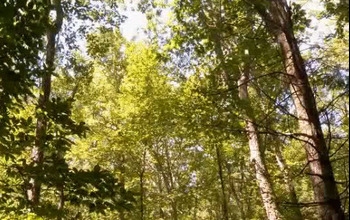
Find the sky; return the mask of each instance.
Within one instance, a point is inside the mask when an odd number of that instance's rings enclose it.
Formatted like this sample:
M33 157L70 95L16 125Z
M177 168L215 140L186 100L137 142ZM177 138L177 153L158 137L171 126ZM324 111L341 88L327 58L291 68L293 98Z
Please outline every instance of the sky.
M142 29L147 27L147 20L145 15L140 12L136 11L132 11L129 7L126 12L122 13L128 17L126 21L125 22L121 24L120 29L123 36L128 40L132 40L133 38L137 39L141 39L145 37L145 36Z
M147 26L147 20L145 15L135 10L132 10L132 8L136 8L138 1L136 0L131 3L127 3L126 6L127 10L121 13L127 16L126 21L122 24L120 28L123 36L128 40L141 40L147 38L143 31ZM322 10L322 6L319 0L295 0L292 2L297 2L302 5L303 9L305 9L311 16L311 27L314 27L314 29L308 28L307 33L310 37L310 41L314 43L322 43L321 39L328 34L331 33L333 27L326 23L326 19L320 19L312 15ZM302 49L306 48L306 45L301 45ZM163 13L164 18L165 20L167 15Z
M146 15L136 10L137 6L137 4L141 1L139 0L130 0L133 2L125 3L125 8L127 9L123 12L120 13L128 17L127 18L125 22L121 24L120 29L123 36L128 40L141 40L146 38L146 36L143 31L143 30L147 28L147 22ZM159 19L163 22L167 22L169 14L170 10L168 9L163 9ZM167 4L170 4L172 0L166 0Z

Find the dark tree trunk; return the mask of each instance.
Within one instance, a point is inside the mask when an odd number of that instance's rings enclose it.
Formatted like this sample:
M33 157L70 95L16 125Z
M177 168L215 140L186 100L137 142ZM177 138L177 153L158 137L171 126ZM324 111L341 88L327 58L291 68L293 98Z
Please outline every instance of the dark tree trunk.
M221 186L222 196L222 201L223 219L225 220L229 220L228 205L226 193L224 177L223 178L222 158L221 151L220 147L216 145L215 148L217 156L217 160L219 176Z
M175 186L173 180L173 175L171 171L170 154L169 156L168 150L166 145L165 148L166 147L165 152L166 150L165 155L161 155L160 153L155 150L153 152L153 156L157 162L156 168L161 174L167 194L170 195L172 194L175 188ZM171 208L171 219L176 220L180 217L178 217L177 203L176 198L171 198L170 204ZM162 160L162 156L163 158L165 161Z
M47 27L46 36L47 42L46 49L45 72L42 78L41 85L41 89L38 104L38 109L44 111L49 101L51 90L51 75L54 69L54 63L56 47L56 37L61 28L63 17L63 13L60 0L54 0L46 2L49 4L48 8L53 8L56 12L56 19L54 23L51 27ZM31 157L34 163L37 168L37 175L39 176L30 179L30 184L27 191L27 197L31 204L33 208L39 204L41 191L41 184L40 177L42 173L42 166L44 159L44 150L46 142L47 119L44 114L40 113L37 119L36 131L35 138L35 146L33 147Z
M59 201L58 206L57 208L59 213L58 214L57 219L59 220L63 219L63 213L65 201L64 186L63 184L59 186L58 187Z
M145 171L146 161L146 150L144 150L142 154L141 164L140 177L140 192L141 190L140 197L140 219L143 220L145 219L145 206L144 202L145 198L145 189L144 185L145 185L144 175L146 170Z
M236 215L239 215L241 220L245 220L246 219L245 208L243 203L242 202L242 198L240 198L237 192L241 193L243 194L244 192L239 189L240 187L236 187L235 186L235 181L232 177L232 171L231 164L226 163L227 172L228 172L229 183L230 195L232 195L232 196L237 204L239 211ZM239 182L241 182L240 180ZM235 188L239 188L237 189Z

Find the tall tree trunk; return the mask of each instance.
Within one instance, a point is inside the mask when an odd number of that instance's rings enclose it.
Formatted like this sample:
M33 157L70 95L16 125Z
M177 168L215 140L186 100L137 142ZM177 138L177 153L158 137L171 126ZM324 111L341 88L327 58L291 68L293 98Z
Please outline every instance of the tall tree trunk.
M194 207L192 208L194 208L193 215L193 219L197 219L197 215L198 203L198 199L195 193L194 196L194 201L195 199L194 203Z
M237 193L237 191L243 193L242 191L237 190L234 183L234 179L232 177L232 171L231 164L226 163L227 173L228 171L229 179L230 193L235 200L237 204L237 207L239 211L237 214L238 215L239 215L241 220L245 220L246 219L245 215L246 217L244 206L242 203L241 199Z
M169 159L170 161L169 155L165 155L165 160L166 158L165 165L161 158L162 154L161 156L158 152L154 150L153 152L153 156L157 162L156 169L160 172L164 182L164 185L169 196L173 193L174 187L172 179L171 181L172 175L171 171L169 171L168 167L170 163ZM176 199L175 198L171 198L170 204L171 208L171 219L176 220L178 219L178 215Z
M60 184L58 187L59 200L57 209L58 211L58 213L57 220L59 220L63 219L63 213L65 201L64 186L63 184Z
M225 184L223 175L222 160L221 150L219 146L215 145L217 157L218 170L219 174L220 181L222 194L222 200L223 218L225 220L229 220L228 207L227 199L226 195Z
M145 207L144 203L145 197L145 188L144 186L145 182L144 178L146 162L146 150L144 150L142 154L141 164L140 177L140 192L141 190L140 197L140 219L143 220L145 219Z
M56 19L54 25L47 27L46 36L47 41L46 50L45 71L42 78L41 85L41 89L39 97L38 105L38 109L44 111L49 101L51 89L51 75L54 69L54 64L56 45L56 37L61 27L63 19L63 13L60 0L55 0L49 1L46 3L50 5L47 7L56 11ZM40 177L42 170L42 166L44 158L44 150L46 142L47 119L45 115L41 113L37 119L36 131L35 140L34 146L32 150L31 157L35 165L38 169L38 176L30 179L30 184L27 191L27 197L31 204L33 208L37 206L40 200L41 184Z
M167 176L168 176L171 189L172 193L176 187L174 181L174 176L172 171L171 156L170 158L169 146L167 145L165 145L166 163ZM174 197L173 197L171 202L172 210L172 218L173 220L177 220L178 218L177 199Z
M249 78L250 67L248 63L244 67L241 77L238 83L239 87L239 97L243 100L247 101L248 108L245 110L247 111L246 118L246 129L249 142L250 154L250 159L251 163L254 168L256 177L267 216L268 220L276 220L281 219L281 215L278 209L272 185L270 181L268 172L262 152L261 145L259 140L258 133L257 129L254 123L254 119L248 115L253 115L249 102L248 86Z
M309 169L309 173L313 187L315 201L319 206L319 215L320 219L328 220L339 219L344 219L344 213L341 207L341 203L330 160L328 151L321 126L317 109L315 98L309 82L304 63L293 30L293 24L291 18L291 11L286 0L275 0L265 1L249 0L253 5L265 22L267 27L270 32L276 39L280 45L283 57L287 77L299 120L299 129L301 133L300 137L303 141L307 156L307 160Z
M276 160L279 167L282 173L284 181L286 186L286 190L288 193L289 200L293 205L293 206L292 210L294 214L293 218L296 220L302 220L303 218L300 208L298 205L298 200L295 189L293 183L293 182L290 176L289 170L285 161L282 154L279 146L276 146L275 153Z
M125 166L126 160L125 155L121 155L120 162L121 165L119 167L120 172L119 181L122 186L125 187L125 175L126 170ZM120 220L126 220L125 213L125 211L124 210L120 210L119 215ZM142 196L143 190L143 184L140 184L140 189L141 193L140 197L141 205L143 202L143 194ZM140 171L140 183L141 183L143 179L142 160L140 163L141 166ZM73 90L73 94L76 94L74 92ZM74 87L77 88L78 88L78 86ZM73 95L71 96L75 97ZM142 205L140 206L142 207ZM140 209L142 210L142 208ZM140 212L142 213L142 211ZM142 214L140 215L142 216ZM142 218L140 219L142 220Z
M277 205L275 201L275 196L273 190L272 185L268 177L268 172L265 163L264 159L261 153L261 145L260 145L256 127L254 124L254 120L247 115L246 126L247 134L249 141L250 155L251 153L250 159L254 167L257 180L264 205L267 216L269 220L276 220L281 219L281 215L278 210ZM205 14L201 9L199 15L200 19L209 31L209 38L214 44L214 49L219 61L225 63L225 57L223 51L223 46L221 42L221 38L220 33L222 29L221 19L218 19L215 29L212 28L206 25L208 19ZM248 91L247 86L249 79L249 73L250 69L248 64L246 64L241 77L239 81L239 95L242 100L248 100ZM229 89L233 91L233 83L230 76L230 71L227 67L227 65L223 65L222 70L222 76ZM248 108L243 110L249 112ZM237 94L233 93L233 97Z
M267 216L269 220L276 220L281 219L281 215L279 211L275 200L275 196L273 190L272 185L268 177L268 171L263 157L261 153L261 147L256 127L254 123L254 119L250 116L254 114L246 115L246 126L247 134L249 141L250 154L250 159L253 166L255 170L256 177L259 187L262 198ZM208 19L203 10L199 10L199 17L202 22L207 29L209 33L209 38L214 44L214 50L218 58L218 60L222 62L222 69L221 76L230 90L233 91L233 81L232 81L230 76L230 72L232 72L225 63L225 56L223 52L222 38L220 34L223 30L221 21L221 17L218 18L214 28L207 25ZM249 79L249 75L250 67L248 63L246 63L242 75L239 81L239 97L243 100L248 100L248 91L247 86ZM249 112L249 109L242 109L248 112ZM236 94L234 91L233 93L233 98Z

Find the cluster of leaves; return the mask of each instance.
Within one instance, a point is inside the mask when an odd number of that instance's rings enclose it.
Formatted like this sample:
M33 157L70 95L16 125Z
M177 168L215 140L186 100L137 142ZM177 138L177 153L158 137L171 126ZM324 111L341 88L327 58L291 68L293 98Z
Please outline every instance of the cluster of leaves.
M0 109L0 134L1 138L0 143L0 151L2 155L11 152L10 146L14 135L12 129L13 125L18 125L22 122L27 122L22 118L10 117L10 111L20 108L24 97L32 96L32 88L35 82L35 77L40 77L42 72L38 62L38 57L43 45L42 38L45 29L46 19L45 13L47 9L46 5L41 1L4 1L0 3L0 46L0 98L1 104Z
M340 36L344 36L344 27L349 24L349 2L344 0L336 1L338 2L331 0L326 0L322 1L324 2L326 8L326 12L322 14L325 17L335 16L337 20L337 34Z
M31 177L43 183L45 191L42 204L34 209L37 214L42 216L51 217L56 216L65 210L58 210L54 203L55 194L62 189L64 194L58 196L73 205L79 205L88 207L90 212L102 212L106 209L129 209L133 200L133 196L130 192L125 190L109 172L102 170L97 166L92 170L78 170L75 168L69 168L68 161L64 160L64 156L74 142L72 141L77 137L84 138L87 128L84 123L76 123L71 118L71 102L57 98L52 100L40 114L44 114L48 119L48 129L45 137L44 159L43 164L39 165L31 160L25 155L26 147L34 145L33 124L33 120L30 115L26 121L20 123L27 125L29 129L23 132L18 130L18 134L13 137L11 148L20 148L16 154L12 151L6 165L6 178L2 180L2 209L7 212L17 210L26 211L30 204L24 195ZM16 183L10 184L6 179L10 179Z
M1 214L9 217L18 218L25 216L29 219L31 215L28 210L35 211L36 215L48 218L54 218L58 216L69 215L68 211L70 206L78 206L90 212L104 212L104 210L127 210L131 208L134 200L133 194L124 187L111 173L96 166L91 170L79 170L69 166L69 161L64 158L77 138L83 138L88 130L85 123L73 121L71 110L74 97L61 97L53 90L54 97L41 108L37 108L35 100L39 92L36 87L45 70L45 66L41 66L42 61L40 54L45 51L43 38L48 23L50 7L46 1L5 1L0 4L1 45L0 50L1 57L0 72L0 97L1 105L0 124L1 174L0 181L1 189L0 194ZM35 132L37 128L36 122L38 118L45 121L46 126L44 135L40 137L44 143L41 147L43 161L39 163L31 159L30 152L35 144L38 137ZM96 13L96 7L76 0L74 8L69 2L62 1L65 12L76 12L80 17L94 12L83 10L92 7ZM33 207L27 196L27 191L30 187L32 178L41 183L41 200L38 206ZM73 70L80 73L86 71L79 63L69 62ZM95 14L86 15L92 21L105 19L105 15ZM57 206L58 201L62 203L61 208ZM63 208L64 203L69 208ZM70 40L69 45L75 43ZM120 21L117 16L115 21Z

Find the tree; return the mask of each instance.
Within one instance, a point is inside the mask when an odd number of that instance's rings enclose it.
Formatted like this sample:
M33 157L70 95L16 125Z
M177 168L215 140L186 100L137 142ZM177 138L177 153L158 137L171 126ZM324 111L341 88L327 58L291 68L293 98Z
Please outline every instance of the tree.
M4 202L5 213L9 214L13 210L17 210L15 215L23 217L28 214L28 210L38 215L51 218L56 217L60 219L65 215L69 215L68 209L73 206L82 206L90 212L103 212L107 209L114 210L121 209L128 210L132 206L133 194L125 189L110 172L102 169L97 165L90 170L80 170L70 167L65 157L66 153L74 142L74 138L85 136L87 128L83 122L78 123L71 119L71 107L74 97L59 97L51 87L52 76L56 73L58 36L63 22L63 9L65 5L59 0L36 5L36 3L23 1L14 6L5 2L5 9L11 8L25 14L29 14L28 23L23 28L33 31L32 35L39 38L32 41L18 41L25 49L34 42L31 53L22 50L19 54L24 56L24 64L28 64L28 69L24 69L22 64L17 67L11 67L15 72L9 71L10 76L16 78L16 72L20 75L11 86L18 84L18 90L11 91L7 86L8 79L2 79L4 95L4 114L7 123L15 125L13 129L9 130L9 135L11 142L4 142L5 147L17 147L5 155L5 174L1 177L5 196L1 198ZM42 19L43 25L40 29L31 23L31 17ZM42 29L46 30L46 49L42 48L40 43L43 34ZM39 56L42 51L38 49L45 51L45 62L40 62ZM16 102L22 105L23 111L12 107ZM20 56L12 58L13 65L18 64ZM13 21L4 20L4 24L10 26ZM35 87L38 80L42 80L37 91ZM38 96L38 103L33 100L34 95ZM31 96L24 101L21 100L23 96ZM36 125L33 127L33 118L37 119ZM28 156L28 149L32 149L32 155ZM55 12L55 18L51 17L52 12ZM7 41L9 46L12 41ZM10 30L4 30L11 34ZM37 73L39 68L41 75ZM11 98L17 96L17 100ZM6 110L12 110L9 114ZM45 189L43 194L41 188ZM5 181L8 176L9 181Z
M300 139L304 142L304 146L306 151L309 168L309 173L313 186L315 201L319 206L319 215L321 219L344 219L344 213L342 209L339 195L327 149L321 126L313 92L310 86L303 59L300 53L298 44L293 31L293 24L291 19L292 13L290 7L286 1L279 1L263 2L249 1L260 15L266 24L267 28L271 34L277 41L280 45L284 61L287 78L296 108L298 114L299 128L301 130Z
M248 98L248 89L247 85L250 80L250 73L254 68L251 64L258 55L253 58L247 60L240 50L249 51L252 46L247 45L254 44L254 40L245 40L249 36L255 34L251 30L243 31L234 37L230 26L236 25L251 26L254 28L254 21L250 20L254 17L241 11L246 10L243 5L237 4L234 10L231 5L223 3L221 7L219 2L217 7L213 4L209 2L202 3L198 2L194 5L186 3L179 7L178 16L181 23L185 26L192 26L191 22L187 22L186 18L188 11L195 11L198 15L197 19L199 23L207 32L203 32L194 28L189 30L190 34L196 31L200 33L199 38L193 33L195 40L194 44L199 48L206 47L203 52L199 49L198 53L201 57L206 50L211 50L216 57L217 63L212 72L214 78L218 82L213 86L219 86L219 83L223 83L228 90L230 102L236 104L235 108L239 110L246 124L246 130L250 148L251 162L256 174L257 183L259 184L261 194L268 218L275 219L280 219L281 217L277 206L275 197L263 154L264 151L260 141L258 130L256 126L254 108L253 109ZM233 20L233 18L221 16L227 12L236 15L236 19L240 13L240 19ZM202 38L208 41L207 45L203 45L199 43ZM234 51L239 51L239 55L233 55ZM238 93L242 101L238 102ZM251 51L258 52L255 48ZM238 81L239 74L242 75Z
M56 38L61 28L63 20L63 12L61 2L62 1L58 0L53 2L49 1L47 8L53 7L53 9L56 13L56 19L47 27L46 34L47 38L45 68L44 73L41 79L41 87L39 99L38 104L38 110L43 112L38 114L36 129L35 146L32 150L32 159L36 166L41 167L43 163L43 157L46 139L47 121L44 114L43 114L48 105L50 97L51 89L51 76L54 69L54 63L56 51ZM41 184L39 180L35 178L30 180L27 193L28 199L31 203L33 207L37 206L39 202L40 198ZM45 16L49 16L48 14Z
M31 89L34 86L36 77L40 77L42 73L38 60L38 54L44 45L41 38L44 33L44 29L46 22L46 14L47 6L41 2L33 2L27 5L25 1L19 1L15 3L3 2L0 4L1 18L0 16L1 31L0 45L1 60L0 69L2 73L0 76L0 100L1 104L0 122L1 126L0 131L1 136L4 137L1 141L1 154L8 158L12 157L12 154L15 153L11 147L10 138L12 131L11 127L11 121L16 119L10 116L10 110L19 110L25 98L33 95Z

